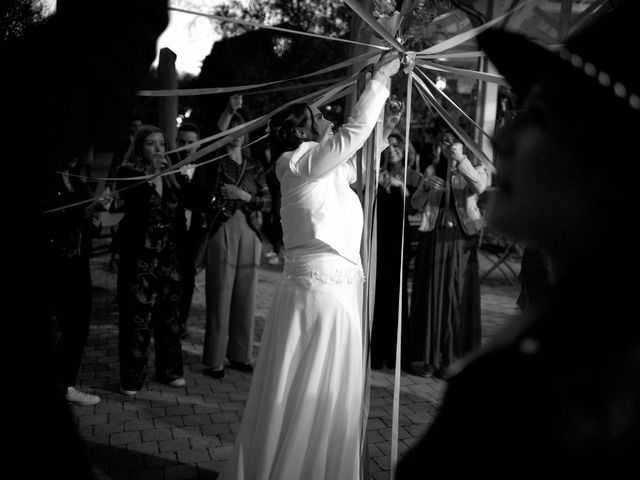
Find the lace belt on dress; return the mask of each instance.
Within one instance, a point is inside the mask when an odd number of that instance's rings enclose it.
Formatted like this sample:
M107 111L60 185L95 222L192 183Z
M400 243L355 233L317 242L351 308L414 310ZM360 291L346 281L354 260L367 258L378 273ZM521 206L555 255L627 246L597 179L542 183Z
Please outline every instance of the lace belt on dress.
M335 253L312 253L308 254L297 254L293 256L284 255L284 274L288 278L302 284L308 288L315 284L326 285L338 285L351 284L357 281L364 281L364 274L361 264L355 264Z

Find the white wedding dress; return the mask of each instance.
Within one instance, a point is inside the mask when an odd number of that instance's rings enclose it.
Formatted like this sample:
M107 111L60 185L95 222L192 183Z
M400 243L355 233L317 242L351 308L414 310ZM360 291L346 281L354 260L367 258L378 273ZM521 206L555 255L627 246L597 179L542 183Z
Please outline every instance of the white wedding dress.
M284 271L266 324L247 402L233 452L219 479L230 480L357 480L361 479L362 409L364 394L363 344L361 319L363 276L359 253L364 215L359 200L349 185L355 180L355 167L349 160L370 134L388 95L386 87L372 80L363 93L349 120L336 135L320 142L305 142L297 150L283 154L278 160L276 171L281 184L282 196L281 212L286 253ZM315 174L317 165L322 165L321 174Z

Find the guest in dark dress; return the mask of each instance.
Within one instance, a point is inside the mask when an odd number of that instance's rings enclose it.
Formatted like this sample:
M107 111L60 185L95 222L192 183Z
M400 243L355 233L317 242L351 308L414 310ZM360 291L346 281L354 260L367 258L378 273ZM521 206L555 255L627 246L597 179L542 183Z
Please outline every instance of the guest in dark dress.
M424 179L418 187L411 200L412 205L422 212L418 247L416 255L412 288L410 321L412 345L412 360L418 364L418 372L425 375L443 376L451 364L480 345L481 335L479 270L478 259L478 234L481 228L481 215L477 205L478 196L485 190L487 183L487 171L482 165L474 165L464 152L462 144L452 131L443 131L441 138L441 152L438 162L427 166Z
M391 368L395 367L398 311L398 301L401 288L402 292L402 360L403 368L410 368L409 339L407 284L410 258L410 231L409 216L413 211L409 201L410 195L414 192L422 177L414 168L415 154L410 145L406 189L404 185L405 170L404 165L405 146L403 137L397 133L392 133L388 138L389 147L383 151L381 161L376 203L376 222L377 228L375 302L371 338L371 368L379 369L386 365ZM400 265L404 265L402 281L400 282ZM404 264L401 262L401 254L404 247ZM404 226L404 244L403 241L403 224Z
M184 245L186 237L186 223L181 191L174 175L156 176L169 165L165 156L165 140L162 131L155 126L145 125L136 132L131 159L119 169L117 187L125 203L125 214L119 225L120 261L118 273L119 330L120 392L126 395L135 395L143 386L146 379L149 347L152 333L155 339L155 372L158 380L175 387L185 386L181 340L184 326L181 320L181 305ZM151 175L150 180L130 180L144 175Z

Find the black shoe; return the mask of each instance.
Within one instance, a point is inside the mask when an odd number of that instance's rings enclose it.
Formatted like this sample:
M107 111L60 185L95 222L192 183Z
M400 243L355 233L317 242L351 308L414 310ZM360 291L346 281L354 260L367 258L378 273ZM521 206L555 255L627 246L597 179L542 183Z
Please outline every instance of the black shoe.
M247 363L232 361L230 361L229 366L234 369L237 370L244 372L253 372L254 368L251 364Z
M223 368L219 370L216 370L212 368L208 368L201 371L205 375L215 379L220 379L224 377L225 375L225 369Z

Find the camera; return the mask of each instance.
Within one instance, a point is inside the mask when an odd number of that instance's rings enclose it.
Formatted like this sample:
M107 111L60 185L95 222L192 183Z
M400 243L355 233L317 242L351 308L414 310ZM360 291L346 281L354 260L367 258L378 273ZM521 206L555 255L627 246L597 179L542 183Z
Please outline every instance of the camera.
M225 220L229 218L233 215L233 211L229 207L228 203L222 197L218 197L214 194L211 198L210 203L210 218L215 219Z

